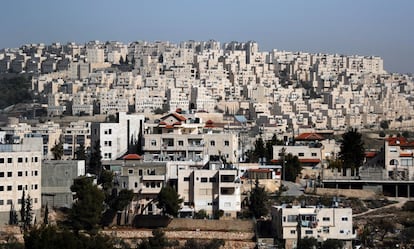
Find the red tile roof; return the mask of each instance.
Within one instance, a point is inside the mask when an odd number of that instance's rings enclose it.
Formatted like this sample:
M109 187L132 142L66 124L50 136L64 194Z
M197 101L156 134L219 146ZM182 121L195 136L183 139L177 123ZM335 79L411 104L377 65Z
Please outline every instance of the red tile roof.
M400 152L400 157L412 157L413 155L413 153L409 152Z
M404 146L409 147L414 146L414 141L408 141L406 138L402 137L393 137L389 138L386 138L386 142L387 141L389 146Z
M311 158L302 158L304 159L300 159L298 160L302 163L320 163L321 161L320 159L316 159L315 157L315 159Z
M375 152L365 152L365 157L368 158L372 158L376 156L378 154Z
M142 158L140 155L136 154L128 154L124 156L123 159L126 160L141 160Z
M307 141L324 140L325 138L323 136L316 133L302 133L298 135L295 139L295 140L300 141Z

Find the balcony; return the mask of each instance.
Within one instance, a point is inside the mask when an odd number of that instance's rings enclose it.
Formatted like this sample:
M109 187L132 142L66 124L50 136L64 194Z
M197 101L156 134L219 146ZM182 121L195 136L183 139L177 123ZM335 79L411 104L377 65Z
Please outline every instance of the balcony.
M164 181L165 176L163 175L143 175L142 177L142 181Z

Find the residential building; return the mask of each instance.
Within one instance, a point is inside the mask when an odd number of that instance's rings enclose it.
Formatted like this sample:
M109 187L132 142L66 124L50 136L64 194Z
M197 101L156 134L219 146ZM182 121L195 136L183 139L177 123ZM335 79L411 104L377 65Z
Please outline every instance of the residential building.
M70 189L74 182L75 178L85 175L85 160L44 160L42 163L41 185L42 205L54 208L59 208L63 207L67 208L71 208L74 200L73 193Z
M282 241L286 249L296 248L299 240L308 237L317 239L318 242L322 242L328 239L334 239L344 241L344 248L352 248L352 240L356 238L353 228L352 208L344 208L316 206L294 206L285 204L281 206L273 206L271 210L273 231L276 231L276 238Z
M18 214L18 210L20 210L23 193L24 192L26 200L29 196L32 201L33 221L40 218L41 201L42 149L42 138L23 138L20 144L0 144L0 201L0 226L10 223L10 211L15 210Z

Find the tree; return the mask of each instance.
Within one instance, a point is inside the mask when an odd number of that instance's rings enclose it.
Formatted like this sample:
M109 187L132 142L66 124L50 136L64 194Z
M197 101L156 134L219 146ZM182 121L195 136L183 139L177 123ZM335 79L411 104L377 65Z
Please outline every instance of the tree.
M48 214L49 216L48 204L46 203L44 214L44 218L43 222L44 224L48 224L49 222Z
M389 121L385 120L384 120L380 122L380 127L385 130L386 129L390 128L389 127Z
M364 144L362 138L362 134L357 131L358 130L354 128L349 130L342 135L342 142L340 148L339 157L343 163L343 168L348 168L355 169L359 168L362 164L365 158L365 153Z
M75 153L75 158L78 160L85 160L87 159L85 147L83 143L81 143L79 147L77 149Z
M249 207L251 213L255 218L259 218L268 214L267 201L268 203L268 195L264 188L259 186L259 181L257 178L255 181L255 186L251 191Z
M302 169L301 164L298 157L297 156L293 156L290 152L286 157L285 155L285 169L282 170L285 170L285 181L296 181L296 178L300 173Z
M156 229L151 232L153 236L147 239L145 239L136 247L139 249L160 249L167 248L178 245L178 241L169 241L166 237L164 232L160 229Z
M297 249L311 249L316 248L317 244L317 242L316 238L310 237L306 237L299 240L297 245Z
M17 225L18 223L18 216L16 211L14 207L14 204L12 203L10 208L9 225Z
M260 136L255 142L255 146L254 153L255 156L258 161L265 157L266 152L265 149L265 145L263 140Z
M194 219L203 219L208 218L208 216L206 210L202 209L197 212L195 212L194 217Z
M23 224L24 230L30 229L32 224L33 218L33 211L32 198L28 195L25 201L25 208L24 213L25 211Z
M103 204L105 197L104 193L97 186L93 184L93 179L86 177L81 177L74 180L74 184L70 187L72 192L76 192L76 196L77 200L73 204L70 214L70 218L71 224L74 230L78 231L83 229L93 233L96 230L97 226L101 219L103 210L104 208Z
M343 242L341 240L331 239L327 239L327 240L323 242L321 249L342 249L343 247Z
M183 247L183 249L218 249L225 245L225 241L221 239L213 239L209 241L203 241L191 238L192 239L188 239Z
M24 102L28 103L32 103L32 97L29 92L31 88L31 81L23 77L14 77L16 78L5 79L0 80L0 110L11 105Z
M24 224L26 211L25 212L26 206L25 195L25 191L23 188L21 202L20 216L22 224Z
M102 161L101 149L100 142L101 141L97 140L94 145L92 149L92 150L89 162L88 172L92 174L94 174L98 176L101 174L102 168L102 164L101 159Z
M121 65L123 65L125 63L124 60L123 56L120 56L119 63Z
M163 187L159 193L158 196L158 200L157 207L161 209L163 209L164 214L166 214L170 215L174 217L177 217L181 204L183 201L178 194L175 189L174 189L170 186L166 185L168 186Z
M111 237L99 234L94 235L76 234L71 231L67 230L62 230L54 226L43 226L32 229L24 235L25 248L28 249L73 249L71 248L82 249L100 248L104 249L115 249L114 241Z
M63 144L60 140L59 143L55 144L55 146L51 148L51 151L53 155L54 160L61 160L62 157L64 152L63 151Z

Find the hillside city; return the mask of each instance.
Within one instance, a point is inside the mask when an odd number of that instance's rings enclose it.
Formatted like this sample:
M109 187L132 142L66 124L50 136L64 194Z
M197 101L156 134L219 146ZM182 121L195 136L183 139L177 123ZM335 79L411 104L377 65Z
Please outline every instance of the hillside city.
M414 194L414 140L410 139L414 125L414 76L409 74L387 73L381 57L282 51L260 51L258 43L253 41L224 43L210 41L185 41L177 44L166 41L107 42L32 44L0 50L0 87L2 91L0 105L0 235L5 245L24 242L26 249L46 229L68 226L80 236L101 226L102 230L89 236L108 236L119 240L113 248L405 248L414 247L413 205L409 200ZM166 241L166 236L177 243L154 246L155 241ZM406 215L385 219L391 211ZM55 236L57 241L63 236L71 236L66 230ZM96 207L83 217L86 207ZM207 239L221 239L207 244ZM365 218L372 213L376 218ZM204 237L204 242L194 241Z

